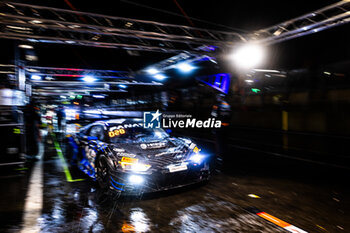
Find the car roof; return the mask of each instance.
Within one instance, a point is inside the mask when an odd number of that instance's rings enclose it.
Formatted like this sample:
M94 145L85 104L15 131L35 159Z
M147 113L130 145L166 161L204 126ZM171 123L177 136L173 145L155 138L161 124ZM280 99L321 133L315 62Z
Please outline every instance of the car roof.
M107 126L112 126L124 124L133 123L140 123L142 122L142 118L120 118L118 119L112 119L100 121L93 123L94 124L103 124Z

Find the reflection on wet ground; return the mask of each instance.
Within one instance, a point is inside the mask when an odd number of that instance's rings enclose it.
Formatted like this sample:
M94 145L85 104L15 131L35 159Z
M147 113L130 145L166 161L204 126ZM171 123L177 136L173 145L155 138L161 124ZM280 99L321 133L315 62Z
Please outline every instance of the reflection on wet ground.
M234 172L213 174L212 180L208 183L166 192L145 195L141 198L125 197L117 199L103 195L93 182L70 166L70 170L74 178L86 178L82 182L67 182L62 166L51 140L45 144L45 152L43 162L43 200L41 213L38 222L42 232L284 232L286 231L249 211L254 207L282 219L308 232L347 232L349 228L349 206L348 189L338 182L313 182L308 179L290 179L294 176L278 176L282 171L277 169L274 173L270 167L260 161L256 163L253 170L238 168L236 164L232 166ZM30 176L33 169L29 169L20 176L10 177L4 177L0 180L2 189L0 196L1 209L0 214L0 232L17 232L23 228L23 217Z

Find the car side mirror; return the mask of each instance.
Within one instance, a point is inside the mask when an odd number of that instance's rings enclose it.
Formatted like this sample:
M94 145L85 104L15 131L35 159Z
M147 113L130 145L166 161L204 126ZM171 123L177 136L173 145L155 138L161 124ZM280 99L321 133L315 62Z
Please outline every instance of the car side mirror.
M88 135L87 140L98 140L98 137L93 136L89 136Z

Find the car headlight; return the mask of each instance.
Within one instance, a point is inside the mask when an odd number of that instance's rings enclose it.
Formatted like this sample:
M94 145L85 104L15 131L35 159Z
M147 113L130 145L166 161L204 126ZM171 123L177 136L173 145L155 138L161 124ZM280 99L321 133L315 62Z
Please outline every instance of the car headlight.
M151 166L151 165L140 163L136 163L131 165L131 169L132 171L141 172L147 171Z
M137 159L136 158L122 157L123 158L119 161L118 162L124 170L129 170L137 172L144 172L148 170L151 166L152 165L146 164L145 164L141 162Z
M204 154L200 153L193 153L190 157L189 159L191 162L200 164L205 158L206 156Z
M129 176L129 179L128 179L130 183L135 184L139 184L143 183L144 179L142 176L134 175Z

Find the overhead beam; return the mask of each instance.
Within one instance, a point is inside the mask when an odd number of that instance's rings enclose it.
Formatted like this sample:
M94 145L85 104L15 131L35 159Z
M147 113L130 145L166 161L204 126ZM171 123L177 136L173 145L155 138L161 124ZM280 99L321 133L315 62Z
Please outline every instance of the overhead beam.
M110 82L106 81L102 82L86 83L85 83L81 81L52 81L36 80L32 80L31 82L33 86L37 85L38 84L43 84L46 86L58 85L71 86L75 86L75 85L88 87L89 86L96 86L100 85L102 86L105 84L113 84L118 85L122 84L130 86L130 85L135 86L141 85L146 86L160 86L164 85L162 83L154 82L150 83L144 82Z
M320 9L314 11L293 19L288 20L270 27L259 30L253 33L249 36L250 40L263 44L273 44L315 33L350 22L350 0L343 0Z
M130 50L137 50L176 53L187 51L198 54L209 51L202 51L203 46L212 45L223 46L228 46L245 39L239 33L205 29L157 22L153 21L141 20L83 12L40 6L36 6L27 4L10 2L2 2L0 6L0 38L4 38L20 40L28 40L34 42L51 43L55 43L95 47L116 48Z

